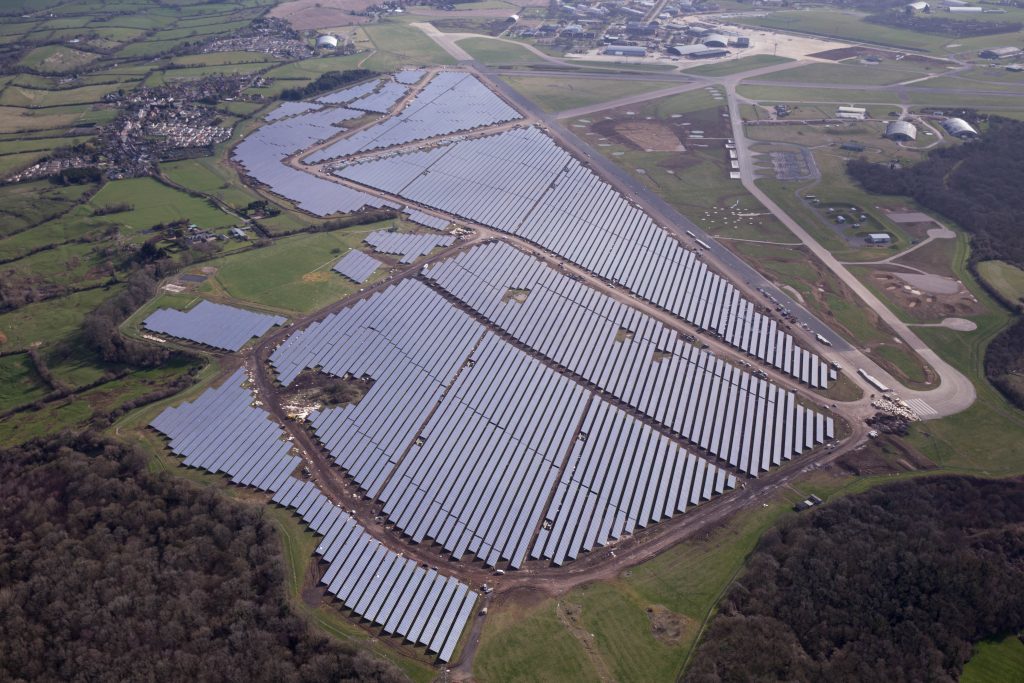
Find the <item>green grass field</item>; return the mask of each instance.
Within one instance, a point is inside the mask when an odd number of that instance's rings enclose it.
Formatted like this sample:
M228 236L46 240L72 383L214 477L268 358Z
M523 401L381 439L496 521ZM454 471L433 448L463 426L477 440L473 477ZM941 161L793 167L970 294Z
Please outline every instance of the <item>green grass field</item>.
M27 404L44 396L48 390L42 379L37 373L31 360L26 353L0 357L0 412L14 407Z
M765 79L808 84L841 84L853 86L864 85L887 85L915 79L927 76L931 73L938 73L941 69L934 67L908 68L904 66L897 68L887 64L873 65L816 63L766 75Z
M1009 301L1014 302L1024 298L1024 271L1003 261L994 260L979 263L977 267L980 276L991 286Z
M108 182L90 201L88 206L95 208L125 203L131 204L135 207L130 211L114 214L110 218L137 231L145 230L158 223L187 219L205 229L216 229L237 225L240 220L225 213L205 200L193 197L148 178L137 178Z
M735 74L763 67L795 61L789 58L765 54L726 60L713 64L707 64L685 69L686 73L708 76L722 76ZM787 73L785 70L777 73Z
M671 83L652 81L645 81L641 79L603 80L581 78L577 79L561 77L547 77L539 76L531 77L508 76L504 78L514 89L535 102L545 111L556 112L608 101L632 95L651 92L671 87Z
M1018 683L1024 679L1024 644L1017 635L1011 635L999 641L987 641L977 644L973 656L965 666L960 679L961 683Z
M546 64L547 61L520 45L500 40L484 37L462 39L457 42L458 46L464 49L475 59L485 64L493 66L526 66Z
M615 580L584 585L557 599L504 611L495 610L486 623L473 669L480 681L532 680L587 681L602 679L628 681L676 680L707 619L712 615L718 599L739 572L764 531L790 513L790 506L806 494L789 491L768 500L768 507L757 506L740 513L706 535L680 543L651 560L620 574ZM673 638L656 639L651 610L673 620L678 632Z
M208 264L219 269L213 281L226 294L241 301L287 312L311 312L358 290L358 286L330 270L338 258L350 249L359 245L365 234L391 223L355 227L333 232L304 234L280 239L272 246L216 260ZM374 279L383 278L383 271L378 271ZM211 293L217 294L217 289L210 289Z
M41 72L59 72L70 71L95 61L100 55L60 45L46 45L29 51L21 60L22 65Z
M381 23L363 26L363 29L374 45L376 53L366 60L364 64L365 68L388 71L404 66L449 65L454 63L452 57L419 29L391 20L386 20Z
M1007 34L961 39L948 36L929 34L866 22L860 14L829 9L772 12L761 15L749 15L739 16L734 19L737 23L785 31L837 38L844 40L939 54L976 50L996 43L1001 44L1019 37L1014 34ZM982 15L970 15L975 18ZM997 15L1005 19L1005 15Z
M65 340L77 332L84 317L104 300L118 292L120 285L109 290L99 289L74 294L64 297L36 303L0 315L0 332L6 337L6 341L0 344L0 351L24 349L34 343L52 343Z

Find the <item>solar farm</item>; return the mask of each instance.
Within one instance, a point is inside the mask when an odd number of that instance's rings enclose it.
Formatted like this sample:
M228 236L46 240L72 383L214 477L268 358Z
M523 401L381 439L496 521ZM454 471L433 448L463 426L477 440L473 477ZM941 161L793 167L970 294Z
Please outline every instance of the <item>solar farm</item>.
M375 78L309 102L283 103L233 152L252 178L316 216L383 206L399 209L416 228L374 230L332 265L335 275L365 286L359 293L265 341L246 367L191 402L164 410L151 424L187 466L225 474L235 484L265 491L322 537L315 552L323 559L321 583L355 617L450 662L481 598L470 582L494 570L529 576L605 556L598 549L620 547L639 534L712 501L837 438L837 423L808 390L826 388L838 374L697 254L474 76L458 70L416 70ZM285 321L205 302L188 313L160 311L144 321L147 328L231 351ZM366 393L341 404L318 403L290 421L274 410L301 378L359 384ZM300 465L323 462L355 503L343 502L337 489L295 475ZM249 379L263 388L257 398Z

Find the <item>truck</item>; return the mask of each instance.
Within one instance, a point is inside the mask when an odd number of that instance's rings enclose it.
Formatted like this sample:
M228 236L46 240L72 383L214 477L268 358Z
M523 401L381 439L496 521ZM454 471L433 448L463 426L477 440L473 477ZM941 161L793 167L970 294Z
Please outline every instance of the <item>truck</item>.
M815 336L818 342L827 346L832 346L832 342L820 334L816 333Z
M710 245L709 245L703 241L695 238L695 242L701 247L706 250L710 250L711 249Z

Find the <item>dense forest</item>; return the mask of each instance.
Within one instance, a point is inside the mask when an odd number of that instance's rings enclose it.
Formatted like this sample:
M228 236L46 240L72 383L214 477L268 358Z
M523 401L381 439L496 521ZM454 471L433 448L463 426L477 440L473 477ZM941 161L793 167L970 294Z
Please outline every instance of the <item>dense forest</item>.
M806 681L955 681L977 640L1019 631L1024 625L1024 482L983 480L959 477L936 477L905 481L841 499L767 532L752 557L748 570L728 592L700 645L685 680L695 683L771 680Z
M393 666L309 632L304 621L290 613L286 600L279 541L258 508L235 503L174 478L148 474L144 458L130 448L91 434L38 441L0 452L0 681L396 681L404 678Z
M940 147L930 152L926 160L905 168L890 169L888 165L871 163L860 159L851 160L847 166L848 173L870 193L910 196L923 206L947 216L972 234L972 256L975 260L1002 259L1024 268L1024 231L1020 230L1020 216L1024 214L1024 193L1019 192L1019 179L1024 176L1024 123L993 116L985 133L978 141L968 144Z

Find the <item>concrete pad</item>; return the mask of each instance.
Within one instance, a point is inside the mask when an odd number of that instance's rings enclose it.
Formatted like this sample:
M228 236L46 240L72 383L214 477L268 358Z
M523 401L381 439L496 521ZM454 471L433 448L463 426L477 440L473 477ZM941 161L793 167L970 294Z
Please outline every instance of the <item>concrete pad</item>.
M916 289L926 292L937 294L955 294L961 290L961 283L951 278L930 274L920 274L898 273L898 277L903 280Z
M928 237L939 239L954 239L956 236L956 232L944 227L928 229L927 233Z
M969 332L977 329L977 324L973 321L961 318L946 318L938 325L956 331Z
M929 215L919 212L907 212L903 213L897 212L892 212L885 215L894 222L899 223L914 223L933 222L934 219Z

